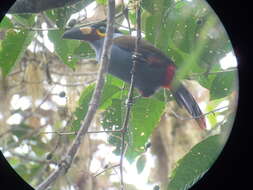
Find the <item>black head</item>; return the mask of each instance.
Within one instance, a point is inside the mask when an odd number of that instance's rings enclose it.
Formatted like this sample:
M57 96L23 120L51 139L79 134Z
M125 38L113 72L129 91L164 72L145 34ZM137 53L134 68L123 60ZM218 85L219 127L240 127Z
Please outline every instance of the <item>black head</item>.
M104 23L97 23L99 24L94 24L90 26L76 27L75 27L69 30L64 33L63 38L70 39L82 40L87 41L93 41L101 39L105 37L106 35L106 24ZM122 33L117 29L115 29L115 33Z

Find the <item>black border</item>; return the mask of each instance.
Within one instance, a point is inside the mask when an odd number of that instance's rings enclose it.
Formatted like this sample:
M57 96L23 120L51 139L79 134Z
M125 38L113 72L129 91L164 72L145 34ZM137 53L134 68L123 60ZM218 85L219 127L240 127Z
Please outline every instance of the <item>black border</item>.
M225 0L207 0L208 2L218 15L225 27L231 39L239 64L239 86L240 88L239 103L236 120L230 137L221 155L213 166L201 180L190 189L193 190L236 190L252 188L252 177L251 169L252 157L250 153L251 141L251 121L252 123L250 112L246 108L250 107L251 99L251 93L252 85L250 81L250 75L252 71L249 62L250 45L250 41L253 35L250 28L252 21L250 18L250 9L252 9L249 0L240 1L232 0L227 1ZM10 166L0 151L0 189L5 186L9 189L28 190L33 189L20 178ZM3 0L5 1L0 3L0 19L1 19L15 0Z

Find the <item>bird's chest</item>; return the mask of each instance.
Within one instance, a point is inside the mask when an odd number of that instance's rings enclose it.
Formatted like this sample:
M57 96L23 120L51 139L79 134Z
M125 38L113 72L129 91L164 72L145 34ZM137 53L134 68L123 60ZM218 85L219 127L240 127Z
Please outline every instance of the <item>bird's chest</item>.
M153 67L147 62L138 62L135 68L135 87L141 90L152 89L152 92L153 91L162 85L164 79L165 73L165 69L163 68L157 68ZM131 73L133 61L132 58L133 53L129 51L127 51L116 46L112 47L111 59L108 72L117 77L129 83L130 83L131 79Z
M127 82L130 82L131 77L132 59L132 53L127 51L123 50L116 46L112 46L111 55L110 66L109 64L108 72L115 76L116 76L123 80Z

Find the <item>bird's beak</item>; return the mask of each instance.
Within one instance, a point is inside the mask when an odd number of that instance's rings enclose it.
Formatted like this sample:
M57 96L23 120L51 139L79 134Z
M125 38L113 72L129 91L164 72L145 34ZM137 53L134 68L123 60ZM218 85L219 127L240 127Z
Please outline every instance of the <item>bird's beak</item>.
M78 28L80 27L76 27L74 28L73 28L65 32L62 37L66 39L84 40L86 39L84 38L92 34L92 28L90 27L86 27Z

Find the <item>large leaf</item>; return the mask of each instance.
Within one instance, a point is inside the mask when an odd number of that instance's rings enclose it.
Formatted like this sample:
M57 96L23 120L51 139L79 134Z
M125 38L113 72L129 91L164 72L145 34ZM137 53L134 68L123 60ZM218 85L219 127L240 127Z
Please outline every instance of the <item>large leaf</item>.
M13 30L11 29L6 32L4 40L1 42L0 51L0 65L2 72L4 76L8 75L8 74L19 60L21 59L27 47L31 42L33 38L35 33L33 31L21 30Z
M77 131L80 127L81 122L84 118L87 112L94 89L94 85L89 85L91 86L86 87L82 93L80 98L79 101L78 107L74 113L74 117L71 126L74 131ZM105 84L105 86L103 89L103 90L99 107L100 108L106 109L107 107L107 106L111 105L112 100L111 97L119 92L120 90L119 88L108 84Z
M11 21L8 17L5 16L1 21L0 24L0 30L1 28L8 29L13 27L13 25Z
M76 62L77 64L78 59L77 57L73 57L73 53L75 50L80 44L80 42L79 41L69 40L64 40L63 41L62 36L64 32L63 30L57 30L53 31L49 31L48 33L48 36L50 40L54 45L55 50L57 54L64 63L65 64L72 68L75 68Z
M61 8L53 10L47 11L46 14L57 26L57 27L61 28L61 29L65 27L67 22L70 17L72 13L72 10L70 8L64 7L62 8Z
M173 171L170 182L167 189L170 190L186 190L188 189L197 181L204 175L214 162L216 160L222 149L224 144L222 137L219 135L214 135L216 136L211 136L194 146L182 159L178 161L177 166Z
M157 125L164 111L165 103L158 100L154 98L141 98L136 100L132 108L131 117L129 122L128 131L126 135L126 142L129 146L125 156L129 161L133 161L140 153L144 152L144 147L151 135L154 129ZM125 100L118 99L114 99L112 105L106 111L104 115L104 119L102 124L105 129L113 130L121 128L124 115L125 108L124 103ZM120 154L121 142L121 133L113 133L113 135L109 137L109 143L113 144L116 148L114 152L116 155Z
M12 20L11 18L12 23L14 23L21 26L21 27L24 26L30 28L28 27L33 27L33 26L35 22L35 16L31 14L24 14L20 15L12 15Z
M130 157L135 156L134 151L143 152L144 150L145 145L150 137L155 127L156 127L160 120L165 108L165 102L162 102L152 97L153 98L142 98L137 101L136 102L133 106L131 118L130 123L130 127L133 144L129 150L126 155Z
M76 48L75 49L73 53L73 57L82 58L94 58L95 56L95 52L90 46L88 43L84 42L85 43L80 43L78 47Z
M66 24L72 14L73 14L80 11L86 7L92 0L82 0L71 6L67 6L51 10L46 11L46 15L60 28L62 29L67 26L66 25Z
M124 111L122 109L122 102L120 99L116 98L114 99L112 99L112 103L110 107L104 112L104 118L102 122L102 125L104 129L109 130L119 130L122 126L121 127L123 120L123 115ZM118 155L120 154L121 142L121 136L120 132L113 132L113 134L109 136L108 142L116 147L114 153Z
M238 83L236 83L237 76L235 71L230 71L232 72L227 72L218 74L214 80L211 87L210 92L211 90L211 99L215 99L222 98L226 96L232 92L236 87L234 86Z
M90 57L95 55L94 52L88 44L86 43L75 40L66 40L62 39L62 36L64 32L64 30L53 30L55 31L50 31L48 32L48 36L50 40L54 45L55 50L57 54L63 62L65 64L71 68L74 69L77 62L80 58L80 57L85 58Z

